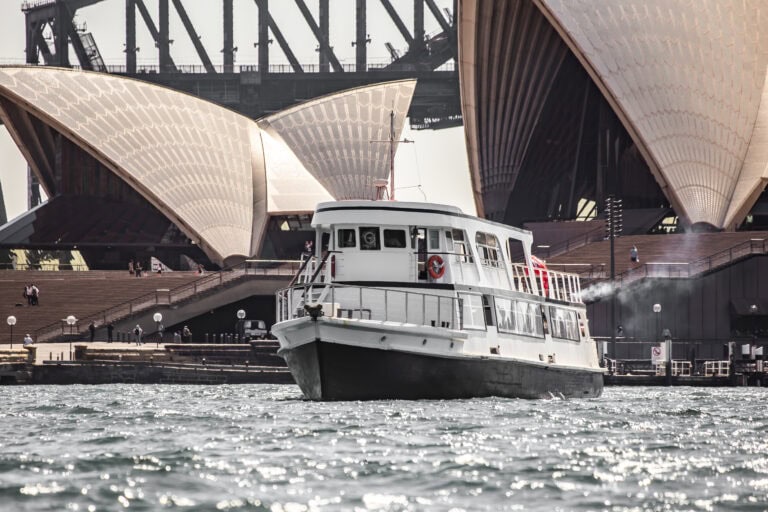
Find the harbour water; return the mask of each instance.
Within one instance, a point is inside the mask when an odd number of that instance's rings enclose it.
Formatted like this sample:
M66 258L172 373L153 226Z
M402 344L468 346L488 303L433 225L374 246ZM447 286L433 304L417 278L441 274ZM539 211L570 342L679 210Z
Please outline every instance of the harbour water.
M302 400L298 387L290 385L194 386L113 385L109 386L21 386L0 388L0 511L195 510L262 510L294 512L313 510L584 510L634 511L657 510L768 510L768 391L763 388L607 388L600 399L532 401L494 398L452 401L400 401L319 403Z

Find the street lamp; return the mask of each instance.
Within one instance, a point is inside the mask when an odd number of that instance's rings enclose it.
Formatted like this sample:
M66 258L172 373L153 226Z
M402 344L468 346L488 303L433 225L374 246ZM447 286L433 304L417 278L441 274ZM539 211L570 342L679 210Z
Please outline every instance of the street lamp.
M15 316L11 315L7 317L7 324L9 325L10 329L10 348L12 351L13 347L13 326L16 324L17 320Z
M72 341L73 331L74 327L77 322L77 318L73 315L68 315L65 320L70 327L69 348L69 355L70 361L72 358Z
M660 315L662 308L660 304L657 303L653 305L653 311L656 315L656 322L655 337L657 342L659 341L660 325Z
M239 309L236 314L236 315L238 319L238 334L243 338L244 338L244 334L243 321L246 315L246 313L243 309Z
M156 323L157 329L159 336L156 346L159 347L159 341L162 341L163 333L163 327L161 323L163 318L162 314L158 312L157 312L153 315L153 319Z

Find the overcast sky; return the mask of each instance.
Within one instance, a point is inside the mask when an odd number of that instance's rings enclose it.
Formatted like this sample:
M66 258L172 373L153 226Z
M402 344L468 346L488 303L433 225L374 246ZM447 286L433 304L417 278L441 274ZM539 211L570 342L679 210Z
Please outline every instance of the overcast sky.
M412 132L406 127L405 137L417 142L402 146L396 159L397 196L399 200L425 200L453 204L468 212L474 213L463 132L461 128ZM79 10L75 22L92 33L106 64L124 64L125 20L125 0L104 0L98 4ZM0 128L0 172L8 217L13 218L26 210L26 165L19 151L4 128ZM316 41L294 2L282 0L270 2L270 12L302 64L317 63ZM221 0L184 0L183 4L213 63L222 64L222 23ZM25 41L24 20L20 0L0 0L0 64L23 64L25 60ZM405 51L407 45L379 1L368 0L368 31L371 41L368 50L369 63L387 63L391 59L384 43L389 42L397 49ZM253 0L234 0L234 43L237 49L235 65L257 64L257 9ZM350 44L355 38L355 0L330 0L331 44L341 63L354 63L356 49ZM178 15L170 2L171 55L177 64L201 64ZM149 32L137 12L137 61L141 64L157 64L157 50ZM391 0L406 25L412 26L413 0ZM270 63L275 64L288 63L278 45L270 45ZM425 8L425 30L427 34L439 31L439 26L429 10ZM158 0L143 0L157 23ZM318 0L307 0L307 4L317 18ZM453 0L436 0L441 9L451 7ZM69 61L77 62L72 54Z

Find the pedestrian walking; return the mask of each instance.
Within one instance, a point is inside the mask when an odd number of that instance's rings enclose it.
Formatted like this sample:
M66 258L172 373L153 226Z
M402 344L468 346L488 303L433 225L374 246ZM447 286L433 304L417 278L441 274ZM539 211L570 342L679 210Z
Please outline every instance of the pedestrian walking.
M23 346L25 346L25 347L34 343L33 338L29 335L31 334L27 333L24 338L23 341Z
M137 324L134 329L134 336L136 345L141 345L142 343L142 338L143 330L139 324Z
M113 337L114 325L110 322L107 326L107 340L109 344L113 341Z
M39 297L40 291L38 287L33 283L31 285L31 300L30 304L35 306L40 304L39 303Z
M183 328L182 333L182 342L185 343L190 343L192 334L189 328L185 325Z
M637 248L634 244L630 250L630 261L634 263L640 262L639 261L639 257Z
M96 327L94 322L92 321L91 321L88 327L88 328L90 335L90 342L94 342L95 336Z

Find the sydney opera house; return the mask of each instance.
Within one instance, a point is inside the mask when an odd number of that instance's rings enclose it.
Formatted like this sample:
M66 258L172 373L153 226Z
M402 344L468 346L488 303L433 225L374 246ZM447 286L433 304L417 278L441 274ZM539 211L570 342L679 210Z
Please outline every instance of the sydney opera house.
M122 268L131 257L146 261L152 255L171 268L188 268L200 264L222 267L250 258L296 258L302 249L312 212L319 201L349 198L374 198L376 179L386 179L389 173L389 146L370 142L390 138L390 112L395 111L395 137L399 137L415 86L415 81L389 82L322 97L256 121L187 94L139 81L97 73L41 67L0 67L0 117L50 199L0 229L0 246L48 250L77 249L91 267Z
M487 218L519 226L526 222L593 218L610 194L623 199L626 212L646 212L635 233L652 232L666 217L685 230L718 231L768 226L768 201L762 197L768 173L767 38L761 37L764 11L759 0L686 2L617 0L460 0L457 14L460 85L470 173L477 211ZM389 113L394 107L398 138L415 88L415 81L388 82L315 99L256 121L195 97L141 81L103 74L41 67L0 67L0 116L49 200L0 229L0 248L77 249L91 266L122 268L129 258L155 256L174 269L198 262L222 267L247 258L293 258L300 252L314 205L320 200L373 197L375 180L388 178L388 146L369 142L389 138Z
M586 216L610 194L623 198L625 208L638 210L665 207L684 229L712 231L737 229L747 224L766 226L767 209L760 200L768 175L768 91L766 81L768 41L763 35L767 13L761 0L724 1L614 0L462 0L459 5L459 56L464 122L475 196L479 212L492 219L518 225L526 220L572 219Z

